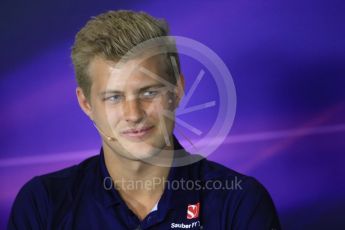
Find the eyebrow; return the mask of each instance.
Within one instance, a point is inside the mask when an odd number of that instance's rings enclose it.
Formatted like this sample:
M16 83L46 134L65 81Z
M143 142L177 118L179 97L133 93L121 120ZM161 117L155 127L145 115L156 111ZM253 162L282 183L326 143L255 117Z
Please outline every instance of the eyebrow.
M159 84L156 84L145 86L139 89L138 92L147 91L145 90L152 89L161 88L165 87L165 85L161 83L157 83ZM123 91L115 90L106 90L108 91L104 91L98 94L101 96L104 96L110 94L123 94Z

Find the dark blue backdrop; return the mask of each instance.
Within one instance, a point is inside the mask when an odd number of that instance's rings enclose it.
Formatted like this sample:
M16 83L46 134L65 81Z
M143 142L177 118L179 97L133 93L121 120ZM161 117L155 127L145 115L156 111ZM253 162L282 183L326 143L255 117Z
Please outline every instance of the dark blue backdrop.
M33 176L61 168L78 162L89 155L96 154L100 146L100 141L96 131L78 107L74 92L76 86L70 59L70 49L75 34L90 17L110 9L124 9L143 10L157 17L165 18L170 24L172 34L192 38L206 45L219 55L231 71L237 92L237 111L233 127L226 140L209 158L243 173L256 177L267 187L277 206L284 229L345 229L345 185L344 181L345 169L345 2L340 0L318 1L276 1L272 0L260 1L107 1L74 0L44 1L6 0L1 2L0 13L1 42L0 81L1 128L0 177L2 184L0 192L0 229L4 228L12 202L20 187ZM190 86L197 71L185 61L182 65ZM215 91L208 88L206 83L195 95L195 103L201 95L215 95ZM189 118L191 122L201 116L196 113ZM212 118L203 116L206 122Z

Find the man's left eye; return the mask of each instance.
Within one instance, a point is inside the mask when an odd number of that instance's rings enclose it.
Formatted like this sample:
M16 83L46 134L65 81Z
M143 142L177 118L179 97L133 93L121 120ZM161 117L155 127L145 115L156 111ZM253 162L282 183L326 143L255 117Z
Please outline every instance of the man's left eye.
M158 95L159 92L158 91L154 91L150 90L151 91L146 91L141 95L145 98L152 98Z

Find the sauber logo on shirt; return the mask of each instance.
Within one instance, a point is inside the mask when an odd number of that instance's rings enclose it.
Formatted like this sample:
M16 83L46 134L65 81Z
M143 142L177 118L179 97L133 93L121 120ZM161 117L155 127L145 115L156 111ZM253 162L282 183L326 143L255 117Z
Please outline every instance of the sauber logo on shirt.
M200 202L199 202L195 204L189 204L187 207L187 219L188 219L192 221L188 221L180 223L171 223L171 229L202 229L203 227L198 219L200 211ZM192 220L190 219L194 219Z
M171 229L203 229L203 226L201 226L200 221L195 221L187 224L185 223L171 223Z
M197 202L199 203L193 204L188 205L187 210L187 219L192 219L197 218L199 217L200 203L201 202Z

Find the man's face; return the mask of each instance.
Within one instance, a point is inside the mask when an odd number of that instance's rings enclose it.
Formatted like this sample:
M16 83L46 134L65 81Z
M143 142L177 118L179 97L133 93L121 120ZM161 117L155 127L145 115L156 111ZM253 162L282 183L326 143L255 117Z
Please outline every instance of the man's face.
M145 159L156 155L163 149L165 149L172 145L172 134L174 126L174 110L177 106L178 101L175 96L181 96L175 85L171 84L167 75L166 66L162 56L155 56L148 59L134 58L118 65L114 62L97 57L92 60L89 66L89 73L92 83L90 98L90 110L88 115L91 117L99 129L107 135L115 138L116 140L110 141L102 136L104 142L110 149L126 158L135 159Z

